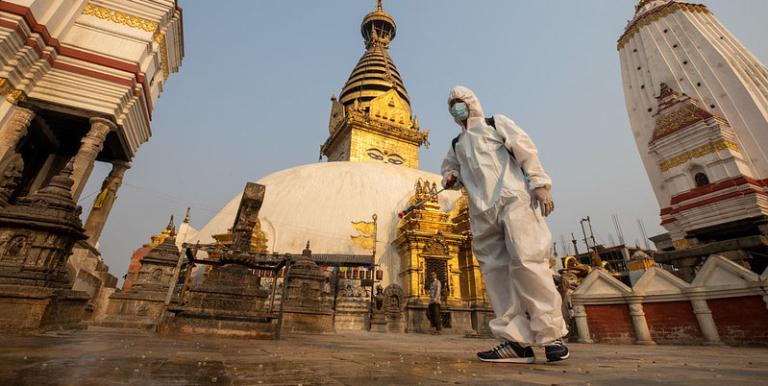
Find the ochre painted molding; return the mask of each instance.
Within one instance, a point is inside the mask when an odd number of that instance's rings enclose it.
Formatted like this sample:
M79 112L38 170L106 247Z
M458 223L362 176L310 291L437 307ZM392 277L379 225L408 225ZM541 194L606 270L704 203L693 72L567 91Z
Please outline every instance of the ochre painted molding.
M711 153L717 152L722 150L729 149L735 152L740 152L739 146L732 142L725 140L718 140L720 141L711 142L662 162L658 165L663 173L670 169L683 164L692 159L699 158Z

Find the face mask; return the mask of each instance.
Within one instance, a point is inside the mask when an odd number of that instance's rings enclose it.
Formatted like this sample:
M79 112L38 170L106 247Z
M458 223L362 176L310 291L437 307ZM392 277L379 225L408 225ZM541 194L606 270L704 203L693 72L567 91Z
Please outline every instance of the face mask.
M457 102L451 106L450 111L451 115L457 119L463 121L469 119L469 110L466 103L461 102Z

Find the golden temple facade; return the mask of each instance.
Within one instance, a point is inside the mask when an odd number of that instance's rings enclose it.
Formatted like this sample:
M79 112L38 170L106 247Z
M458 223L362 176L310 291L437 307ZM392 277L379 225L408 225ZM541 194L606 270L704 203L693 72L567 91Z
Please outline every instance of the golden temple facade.
M472 252L472 236L469 227L469 219L466 195L464 193L450 212L442 210L434 194L439 190L436 184L420 180L415 183L415 192L409 201L409 205L427 200L422 206L407 214L397 226L397 237L393 243L397 246L401 261L400 281L403 286L406 301L407 321L407 332L419 332L424 330L424 324L420 317L429 302L428 287L431 272L435 272L443 284L442 303L443 319L448 328L463 328L481 333L490 314L489 306L478 262Z

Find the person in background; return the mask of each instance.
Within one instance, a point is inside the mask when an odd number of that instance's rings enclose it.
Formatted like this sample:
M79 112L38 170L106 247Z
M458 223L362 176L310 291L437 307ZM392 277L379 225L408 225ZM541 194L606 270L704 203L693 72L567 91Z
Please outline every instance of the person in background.
M436 335L440 335L442 330L441 309L441 298L442 284L440 281L436 272L432 271L430 275L431 277L431 281L429 285L429 295L428 318L430 321L433 330L430 334Z

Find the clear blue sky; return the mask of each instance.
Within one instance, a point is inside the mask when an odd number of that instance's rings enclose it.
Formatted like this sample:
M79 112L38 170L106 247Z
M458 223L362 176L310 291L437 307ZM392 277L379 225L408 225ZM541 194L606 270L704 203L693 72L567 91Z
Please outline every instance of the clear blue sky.
M410 94L414 112L430 133L431 149L421 149L422 169L435 172L458 129L446 111L446 95L454 84L468 85L477 92L487 113L503 113L515 119L537 142L545 166L553 178L557 209L549 222L557 242L561 234L577 233L579 219L590 215L600 240L608 243L614 231L610 215L619 214L628 243L642 242L636 219L642 219L650 236L663 231L658 225L658 208L631 135L623 95L616 41L633 13L636 0L514 0L385 0L384 7L398 22L398 33L390 51ZM326 138L331 94L337 95L364 50L358 26L376 0L273 1L235 0L220 1L180 0L184 13L185 58L181 70L170 78L153 114L153 138L140 149L127 176L100 243L103 255L112 273L121 278L126 271L131 253L164 227L171 213L179 223L187 206L192 206L192 224L199 229L249 182L278 170L318 161L319 146ZM764 62L768 59L768 0L703 0L724 24ZM85 194L96 192L108 170L103 164L94 173ZM93 195L80 201L87 212L92 203Z

